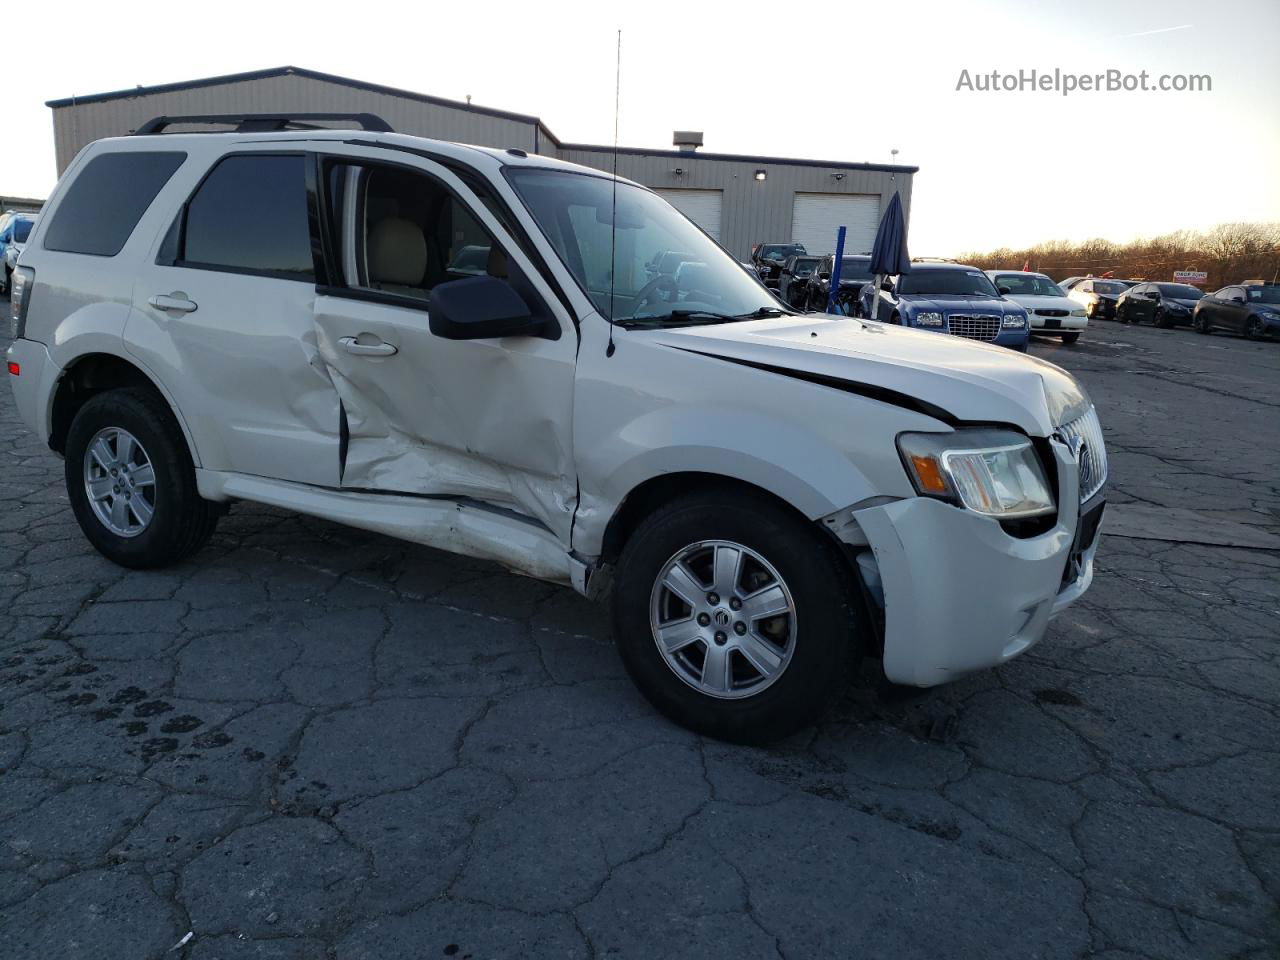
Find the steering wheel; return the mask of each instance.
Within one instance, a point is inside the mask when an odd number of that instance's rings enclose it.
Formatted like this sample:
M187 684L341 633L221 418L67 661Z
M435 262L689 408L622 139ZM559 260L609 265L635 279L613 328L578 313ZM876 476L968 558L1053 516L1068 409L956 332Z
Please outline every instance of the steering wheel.
M643 286L636 294L634 313L638 313L644 306L654 299L664 303L673 303L678 296L679 289L675 280L672 276L665 274L659 274ZM667 297L661 295L664 290L668 293Z

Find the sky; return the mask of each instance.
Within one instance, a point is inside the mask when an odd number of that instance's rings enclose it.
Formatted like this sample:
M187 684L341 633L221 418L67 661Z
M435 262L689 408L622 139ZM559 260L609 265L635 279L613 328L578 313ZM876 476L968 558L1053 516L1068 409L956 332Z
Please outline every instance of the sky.
M683 1L677 4L487 0L467 3L222 1L216 4L70 1L26 6L7 32L8 83L0 153L0 195L45 197L56 181L49 100L289 64L540 117L564 141L606 143L613 141L615 31L622 29L621 145L669 149L673 129L704 130L705 150L851 161L896 162L919 166L911 204L910 247L913 254L945 256L1053 240L1128 239L1234 221L1280 221L1280 2L1273 0L1088 0L803 4ZM1030 71L1090 74L1105 72L1210 75L1208 92L1018 92L958 89L962 76Z

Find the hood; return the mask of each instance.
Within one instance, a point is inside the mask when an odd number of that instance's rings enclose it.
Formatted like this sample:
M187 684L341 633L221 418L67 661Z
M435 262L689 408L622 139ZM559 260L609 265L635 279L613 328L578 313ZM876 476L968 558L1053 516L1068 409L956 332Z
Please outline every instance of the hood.
M1080 309L1080 305L1075 301L1069 298L1049 295L1035 295L1009 294L1005 297L1030 312L1039 309L1075 310Z
M881 323L824 315L807 315L645 332L645 336L671 347L786 374L790 370L805 379L823 378L860 387L870 396L895 394L941 409L954 421L1013 424L1033 436L1044 436L1087 411L1090 402L1082 387L1064 370L1043 360L975 341Z
M1008 312L1014 312L1014 305L1005 299L978 295L963 296L959 295L941 295L905 294L898 297L900 304L908 305L920 310L934 310L942 312L971 312L984 311L1001 316Z
M1172 303L1187 309L1189 310L1193 310L1198 302L1198 300L1183 298L1164 298L1166 302Z

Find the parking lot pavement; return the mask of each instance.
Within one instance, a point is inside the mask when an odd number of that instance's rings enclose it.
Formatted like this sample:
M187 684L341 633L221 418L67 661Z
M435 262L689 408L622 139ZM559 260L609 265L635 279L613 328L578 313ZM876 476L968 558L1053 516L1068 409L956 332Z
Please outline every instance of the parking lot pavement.
M463 559L271 509L238 505L196 561L166 572L126 572L98 558L79 534L62 491L61 464L17 424L8 390L0 390L0 927L5 958L184 958L677 957L1272 957L1280 944L1280 552L1229 543L1280 533L1280 345L1101 323L1074 348L1038 341L1031 350L1078 373L1098 405L1111 449L1113 522L1128 535L1105 538L1093 591L1056 621L1045 643L1004 668L913 697L855 687L823 725L769 750L732 747L692 736L655 715L622 675L601 610L572 594Z

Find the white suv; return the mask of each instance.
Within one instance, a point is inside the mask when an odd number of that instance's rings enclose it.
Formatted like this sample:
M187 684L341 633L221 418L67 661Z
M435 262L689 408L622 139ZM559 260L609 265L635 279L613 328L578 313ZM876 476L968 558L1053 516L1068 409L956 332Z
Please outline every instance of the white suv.
M243 118L238 133L162 134L163 119L131 137L94 142L76 158L54 192L15 273L9 376L22 417L64 459L68 497L86 537L113 562L140 568L168 565L200 550L230 502L253 500L469 555L611 600L616 641L631 676L654 705L683 724L718 737L752 742L777 737L814 718L839 688L854 655L880 655L889 681L927 687L1006 661L1043 638L1050 619L1089 586L1108 469L1097 417L1082 388L1059 367L981 344L845 317L793 314L686 218L645 187L543 157L396 135L366 115L363 130L289 129L290 118ZM652 274L644 268L663 249L691 253L679 275Z

